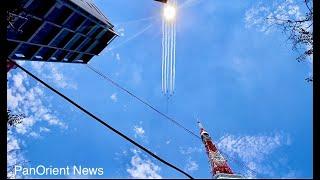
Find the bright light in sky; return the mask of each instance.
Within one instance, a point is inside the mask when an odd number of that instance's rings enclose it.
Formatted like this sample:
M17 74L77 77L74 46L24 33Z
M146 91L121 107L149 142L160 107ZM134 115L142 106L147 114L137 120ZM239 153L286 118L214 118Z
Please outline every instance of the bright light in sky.
M165 20L169 21L173 20L176 16L176 8L172 5L166 5L164 8L163 14L165 19Z

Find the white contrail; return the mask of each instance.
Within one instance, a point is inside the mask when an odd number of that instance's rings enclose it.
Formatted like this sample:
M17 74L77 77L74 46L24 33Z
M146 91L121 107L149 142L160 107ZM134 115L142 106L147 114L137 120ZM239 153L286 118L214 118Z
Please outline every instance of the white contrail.
M167 64L168 60L168 43L167 30L168 32L167 22L165 22L165 34L164 32L165 40L165 70L164 68L165 74L164 80L165 88L165 95L167 92L167 66L168 62Z
M171 43L170 30L170 22L167 23L168 30L167 34L168 40L167 49L168 47L168 79L167 83L168 89L168 93L170 93L170 79L171 81L170 77L170 73L171 69L170 70L171 65L170 67L171 61L171 48L170 50L171 46L170 47Z
M173 61L174 64L173 65L173 92L175 88L175 77L176 61L176 24L174 24L173 29L173 33L174 45L173 49L174 47L173 54L174 52L173 57L174 60Z
M154 15L154 16L142 18L138 19L132 20L121 22L115 23L114 26L117 27L121 25L123 26L124 25L133 24L131 23L136 23L140 22L145 21L153 20L157 18L157 15Z
M174 25L173 21L170 25L170 36L171 40L170 45L171 46L170 49L170 94L172 94L173 90L173 42L174 44L173 40L174 42L173 35L173 23Z
M172 70L173 68L172 77L172 94L174 94L175 86L175 77L176 61L176 21L173 21L172 26L172 30L173 46L173 51L172 49L173 57L173 66ZM176 8L177 6L177 1L175 0L173 0L173 3Z
M193 6L201 2L203 0L187 0L185 1L178 7L179 9L188 8Z
M165 58L164 67L165 65L164 70L164 88L165 86L164 92L166 95L167 83L166 85L167 75L167 26L165 21L164 39L165 38L164 44L165 52Z
M109 51L110 51L115 49L125 44L139 36L150 28L153 24L154 23L151 23L143 29L132 36L128 38L120 43L114 46L109 48L109 49L106 50Z
M171 60L170 56L171 58L170 53L171 53L170 48L170 39L171 41L170 37L171 39L170 34L170 25L171 24L167 23L167 29L168 27L167 36L168 39L167 40L168 45L167 43L168 55L167 70L167 90L169 94L170 90L170 66Z
M162 20L162 72L161 76L162 88L162 92L164 92L164 77L163 79L164 75L164 26L165 28L164 24L164 20Z
M170 35L169 37L170 31L170 27L168 22L167 25L167 30L166 34L167 38L167 93L169 93L170 85L170 75L169 77L170 73Z
M163 18L162 27L162 79L162 91L166 96L173 95L175 87L175 78L176 56L176 26L175 21L168 21L164 19ZM177 4L175 0L171 1L170 2L170 3L175 5L176 6Z
M167 54L166 49L166 22L164 22L164 34L163 32L164 36L164 48L163 46L164 50L164 68L163 72L164 74L164 80L163 78L164 84L164 95L166 91L166 55L167 57L166 52Z

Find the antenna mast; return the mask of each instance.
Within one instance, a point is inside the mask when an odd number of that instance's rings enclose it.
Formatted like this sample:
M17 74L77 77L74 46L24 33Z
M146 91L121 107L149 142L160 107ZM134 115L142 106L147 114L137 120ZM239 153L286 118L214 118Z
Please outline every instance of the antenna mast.
M234 174L227 162L221 154L213 142L207 131L203 128L202 124L198 121L198 124L200 131L201 138L206 150L206 152L208 156L211 170L212 176L215 179L235 179L244 178L240 175Z

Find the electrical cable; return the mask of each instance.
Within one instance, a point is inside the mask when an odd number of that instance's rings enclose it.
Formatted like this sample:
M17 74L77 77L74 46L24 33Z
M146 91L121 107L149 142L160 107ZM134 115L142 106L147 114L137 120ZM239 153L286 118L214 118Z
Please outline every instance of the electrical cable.
M150 108L154 111L156 112L167 119L171 121L178 126L186 131L190 134L199 139L201 139L200 136L196 135L195 133L190 130L186 128L181 124L175 120L159 110L153 106L151 104L140 98L131 92L114 81L110 78L105 75L92 66L88 64L87 65L89 68L90 69L102 77L106 80L113 84L115 86L119 88L127 93L131 96L133 97Z
M222 155L227 157L227 159L228 159L235 162L236 163L241 166L245 168L246 169L247 169L252 172L256 175L259 175L257 174L259 173L245 165L244 163L240 161L235 158L228 155L220 150L219 150Z
M24 68L17 63L13 61L12 62L23 71L42 84L46 87L54 92L82 111L100 123L123 138L139 148L147 153L164 164L176 170L191 179L195 179L193 177L179 168L175 166L163 159L158 156L143 146L133 140L127 136L111 126L93 114L81 106L76 103L66 96L61 93L57 90L52 87Z

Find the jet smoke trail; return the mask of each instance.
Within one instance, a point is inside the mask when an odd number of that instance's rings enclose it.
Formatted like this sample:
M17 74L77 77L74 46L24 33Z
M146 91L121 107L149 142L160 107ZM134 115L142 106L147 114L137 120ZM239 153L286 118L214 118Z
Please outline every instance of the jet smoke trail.
M163 19L162 26L162 57L162 92L168 97L174 94L175 84L175 78L176 56L176 27L175 20L171 21L169 20ZM171 4L175 6L177 5L177 2L174 0L169 2L171 3Z
M173 80L172 74L173 75L172 73L173 69L172 70L173 66L172 67L173 60L172 58L173 54L173 22L169 25L170 27L170 47L171 45L170 50L170 94L172 95L173 90L172 86Z
M175 88L175 77L176 61L176 21L173 21L172 32L173 30L173 36L172 34L173 42L173 70L172 74L173 72L172 79L173 79L172 82L172 94L174 94ZM173 3L176 8L177 6L177 1L175 0L173 0Z
M170 56L171 58L170 53L171 53L170 48L170 27L168 22L167 25L167 44L168 54L167 58L168 56L167 69L167 84L168 88L167 89L167 93L171 92L170 91L170 66L171 60Z
M163 19L162 21L162 74L161 78L162 86L162 92L164 92L164 57L165 55L164 52L165 54L164 49L164 33L165 23Z
M164 74L165 72L164 81L165 89L164 94L168 93L167 92L167 68L168 52L168 44L167 46L168 42L167 43L168 39L167 34L168 26L167 28L167 24L165 21L165 30L164 34L165 40L165 65Z
M170 27L170 23L168 21L168 35L167 33L168 39L168 53L169 51L168 57L169 61L168 62L168 84L167 82L168 86L168 95L170 92L170 88L171 88L170 84L171 80L170 76L171 68L170 70L171 66L170 67L171 63L171 51L172 53L171 48L171 42L170 29L171 31Z
M173 49L174 47L173 51L174 55L173 56L174 61L172 62L174 62L173 67L173 91L175 88L175 74L176 60L176 24L174 24L173 29L173 34L174 44Z

